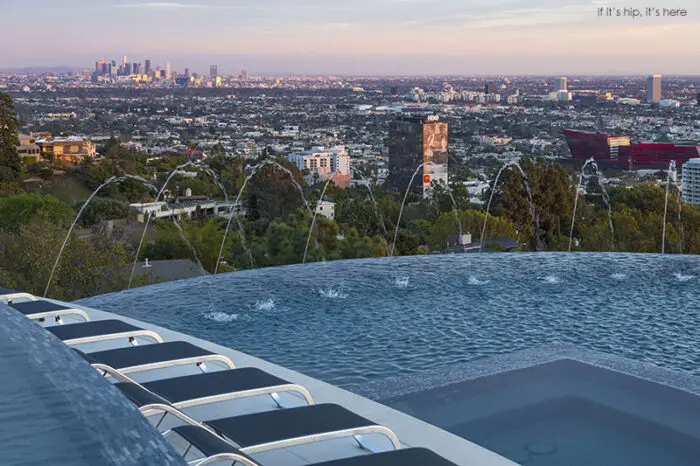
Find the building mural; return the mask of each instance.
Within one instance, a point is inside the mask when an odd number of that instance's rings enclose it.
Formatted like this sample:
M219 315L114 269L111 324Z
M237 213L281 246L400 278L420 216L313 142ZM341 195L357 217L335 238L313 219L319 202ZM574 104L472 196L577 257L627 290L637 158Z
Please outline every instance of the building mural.
M426 198L429 194L431 182L435 182L448 184L448 124L444 122L439 122L438 117L434 117L423 124L423 163L432 162L432 165L428 164L424 165L423 170L423 194Z

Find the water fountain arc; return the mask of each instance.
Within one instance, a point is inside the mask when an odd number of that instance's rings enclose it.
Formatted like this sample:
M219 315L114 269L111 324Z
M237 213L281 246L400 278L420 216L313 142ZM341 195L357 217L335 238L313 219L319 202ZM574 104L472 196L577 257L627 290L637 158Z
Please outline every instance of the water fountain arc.
M141 251L152 215L149 213L146 217L145 225L137 249L129 280L127 289L130 289L132 284L137 262ZM169 175L161 188L158 192L154 200L154 203L160 202L159 201L170 181L176 174L184 171L184 169L190 166L193 166L198 163L193 161L189 161L176 167Z
M390 252L389 257L393 257L401 219L407 198L416 176L423 167L428 166L433 166L436 164L432 162L423 162L417 166L410 179L403 197L394 233L394 236ZM459 235L460 239L463 235L463 228L460 220L456 203L449 184L446 185L452 204Z
M107 179L99 186L95 189L83 204L79 210L70 227L54 262L50 275L45 288L43 296L47 297L50 286L58 264L72 233L83 213L92 200L102 189L111 184L124 181L128 179L133 179L139 181L145 186L152 190L157 191L154 185L139 176L126 174L121 176L113 176Z
M579 196L584 181L587 177L585 173L586 167L591 166L594 170L602 193L603 199L606 205L608 212L608 222L611 235L611 250L614 250L614 236L615 238L614 225L612 219L612 208L609 196L603 182L603 176L599 167L595 161L594 157L590 157L583 165L579 177L579 181L576 187L576 191L569 237L568 252L572 252L573 234L574 229Z
M263 161L252 167L250 174L246 177L242 186L234 202L234 206L237 206L243 193L249 182L262 167L267 166L272 166L281 170L288 175L290 180L297 190L298 190L306 208L312 216L313 215L312 211L304 194L303 189L295 179L293 173L288 169L277 162L270 160L263 160ZM224 233L215 267L214 274L217 274L224 248L227 238L229 229L235 213L233 208L228 217L227 224ZM243 234L243 227L239 220L239 227ZM248 253L252 262L252 256L249 250Z
M665 254L666 228L666 224L668 209L669 191L672 178L676 178L677 174L676 169L677 171L675 159L669 162L669 167L667 173L666 187L665 192L664 213L663 218L662 237L662 241L661 254ZM679 222L680 220L680 210L679 212Z
M484 242L490 209L499 180L503 172L508 168L515 167L519 170L527 193L533 225L535 225L538 230L539 228L538 221L535 213L531 187L530 187L527 175L517 161L508 161L499 170L494 181L488 203L482 228L480 240L479 253L483 251Z
M390 256L390 250L388 242L388 238L389 234L385 224L384 219L380 212L378 208L377 202L374 196L374 194L370 185L361 173L359 173L359 170L356 170L356 174L361 178L364 183L361 183L367 188L369 195L371 201L372 201L376 218L382 229L384 233L384 238L387 243L387 256Z
M323 201L326 191L328 187L336 173L335 172L327 175L328 179L325 184L319 199L317 202L316 207L313 214L312 221L307 239L303 256L302 264L306 263L306 259L310 243L311 237L313 233L316 221L317 216L319 211L319 207Z

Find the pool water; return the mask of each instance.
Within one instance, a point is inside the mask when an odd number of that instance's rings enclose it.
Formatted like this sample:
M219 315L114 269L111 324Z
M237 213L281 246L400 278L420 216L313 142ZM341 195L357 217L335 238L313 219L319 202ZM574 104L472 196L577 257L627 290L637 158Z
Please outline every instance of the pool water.
M565 397L453 426L448 430L500 454L522 465L549 466L696 466L700 463L700 443L698 439L620 411L576 397Z
M244 271L156 285L82 300L82 304L128 316L197 336L274 362L362 394L364 387L383 378L420 375L424 372L489 357L563 342L692 374L700 374L700 257L621 254L514 253L437 255L329 262Z

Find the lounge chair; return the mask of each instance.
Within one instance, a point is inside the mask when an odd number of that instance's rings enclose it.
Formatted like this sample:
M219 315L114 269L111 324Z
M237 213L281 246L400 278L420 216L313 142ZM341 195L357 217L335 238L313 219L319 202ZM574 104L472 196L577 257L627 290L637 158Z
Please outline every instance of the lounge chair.
M59 325L64 325L63 317L70 315L78 316L84 321L90 321L89 317L83 310L65 306L44 300L29 301L14 303L9 303L9 306L13 308L32 320L36 320L43 324L47 318Z
M261 466L261 465L235 447L203 427L192 425L185 425L172 430L188 443L182 454L185 459L194 447L203 457L189 462L188 464L194 466L204 466L222 461L230 461L240 463L244 466Z
M0 287L0 302L5 302L10 303L17 299L25 299L33 301L37 299L34 295L27 293L19 292L6 288Z
M303 387L272 375L258 368L248 367L178 377L148 382L141 384L133 382L121 382L114 384L128 398L137 405L144 415L148 415L152 410L151 405L166 402L179 409L183 409L201 405L249 397L268 395L272 398L278 408L289 408L281 399L278 394L282 392L297 392L305 399L307 405L313 405L314 401L307 389ZM155 394L159 399L153 398Z
M163 339L156 333L152 331L143 329L119 320L110 319L110 320L93 321L52 327L46 329L68 345L75 345L121 339L127 339L130 343L136 345L136 337L147 337L152 339L158 343L162 343Z
M205 466L223 461L231 461L235 464L239 463L244 466L264 466L242 451L211 432L206 427L194 425L185 425L171 430L186 442L182 452L184 459L195 450L202 456L187 463L192 466ZM311 466L456 466L455 464L427 449L413 447L357 456L318 463L315 463Z
M228 357L216 354L187 342L176 341L156 344L130 347L95 352L87 354L80 352L78 353L97 369L102 371L104 375L110 375L114 376L117 372L123 374L194 364L204 373L208 370L206 363L210 362L223 364L229 369L235 369L234 363Z
M372 453L377 452L363 440L363 435L372 434L380 434L389 439L395 449L400 448L400 442L394 433L386 427L378 425L336 404L317 404L311 406L291 408L206 421L204 424L212 429L225 439L232 441L246 454L252 454L270 450L341 438L353 437L360 447Z
M413 447L368 455L364 455L318 463L314 463L313 466L456 466L454 462L449 461L430 450L425 448Z

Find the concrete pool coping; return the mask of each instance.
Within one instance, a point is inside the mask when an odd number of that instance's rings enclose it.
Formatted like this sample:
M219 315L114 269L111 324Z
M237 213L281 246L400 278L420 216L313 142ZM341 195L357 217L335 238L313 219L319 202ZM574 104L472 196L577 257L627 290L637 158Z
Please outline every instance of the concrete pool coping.
M535 348L481 358L473 361L434 369L415 375L399 376L368 382L361 390L361 395L381 402L411 394L442 388L468 381L564 360L569 360L661 385L665 387L683 391L696 396L700 396L700 376L665 368L649 363L629 359L607 353L596 351L566 343L559 343L543 348ZM700 349L697 363L700 371Z
M482 465L487 466L515 466L515 463L493 452L437 427L377 402L289 369L249 355L245 353L185 334L145 322L77 304L71 305L85 311L93 320L118 319L158 333L167 341L177 340L191 343L213 352L230 357L238 367L257 367L274 375L305 387L309 390L317 403L336 403L379 424L389 427L396 433L404 446L419 446L428 448L460 466ZM59 304L66 304L59 301L53 301ZM264 336L264 328L260 332Z

